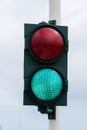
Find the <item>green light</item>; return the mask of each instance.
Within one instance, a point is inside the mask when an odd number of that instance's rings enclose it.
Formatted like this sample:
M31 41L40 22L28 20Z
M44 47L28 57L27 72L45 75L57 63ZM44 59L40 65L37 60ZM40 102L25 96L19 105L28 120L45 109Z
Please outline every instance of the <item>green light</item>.
M62 89L63 83L62 79L58 73L54 70L46 68L44 69L42 69L36 72L32 78L31 85L31 87L32 91L37 98L44 101L49 101L56 98L60 93Z

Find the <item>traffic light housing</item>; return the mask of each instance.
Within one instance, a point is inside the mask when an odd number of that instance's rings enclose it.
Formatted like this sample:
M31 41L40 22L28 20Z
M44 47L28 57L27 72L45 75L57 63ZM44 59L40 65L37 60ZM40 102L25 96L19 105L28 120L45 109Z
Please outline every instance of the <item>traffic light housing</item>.
M43 23L43 22L39 24L25 24L24 27L25 46L24 49L24 96L23 101L24 99L24 105L34 105L38 106L40 112L45 113L46 113L46 109L49 107L62 106L66 106L67 104L67 92L68 88L67 71L67 62L68 42L68 27L66 26L59 26L46 23Z

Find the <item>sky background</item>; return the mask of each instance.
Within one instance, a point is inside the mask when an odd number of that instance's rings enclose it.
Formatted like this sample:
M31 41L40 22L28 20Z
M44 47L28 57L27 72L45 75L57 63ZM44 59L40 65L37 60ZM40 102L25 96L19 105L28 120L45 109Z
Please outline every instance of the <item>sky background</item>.
M49 125L49 121L47 117L47 115L43 115L38 112L37 111L37 107L25 106L23 106L23 81L23 66L24 44L24 23L38 23L44 21L48 22L49 20L49 1L47 0L0 0L0 130L48 130ZM68 95L68 106L66 107L60 107L60 112L59 116L60 124L60 130L86 130L87 128L87 0L61 0L61 25L64 25L69 26L69 49L68 68L69 66L68 73L69 86Z

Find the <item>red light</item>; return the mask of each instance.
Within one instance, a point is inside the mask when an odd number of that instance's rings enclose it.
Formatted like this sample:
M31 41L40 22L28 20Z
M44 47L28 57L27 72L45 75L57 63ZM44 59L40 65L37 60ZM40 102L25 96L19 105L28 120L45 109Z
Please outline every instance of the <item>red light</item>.
M63 45L64 46L62 37L59 32L52 28L46 27L38 29L34 34L33 33L31 44L32 50L35 55L39 58L43 60L48 61L56 59L61 53L63 49Z

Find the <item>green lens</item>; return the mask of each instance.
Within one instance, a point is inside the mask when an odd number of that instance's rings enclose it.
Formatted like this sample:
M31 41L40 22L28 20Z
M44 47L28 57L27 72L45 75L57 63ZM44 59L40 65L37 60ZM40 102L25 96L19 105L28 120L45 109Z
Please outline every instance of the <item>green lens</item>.
M55 99L60 93L62 89L63 83L62 78L60 76L55 70L49 69L45 68L47 69L42 69L38 71L33 75L31 83L31 88L34 95L39 99L45 101L49 101Z

